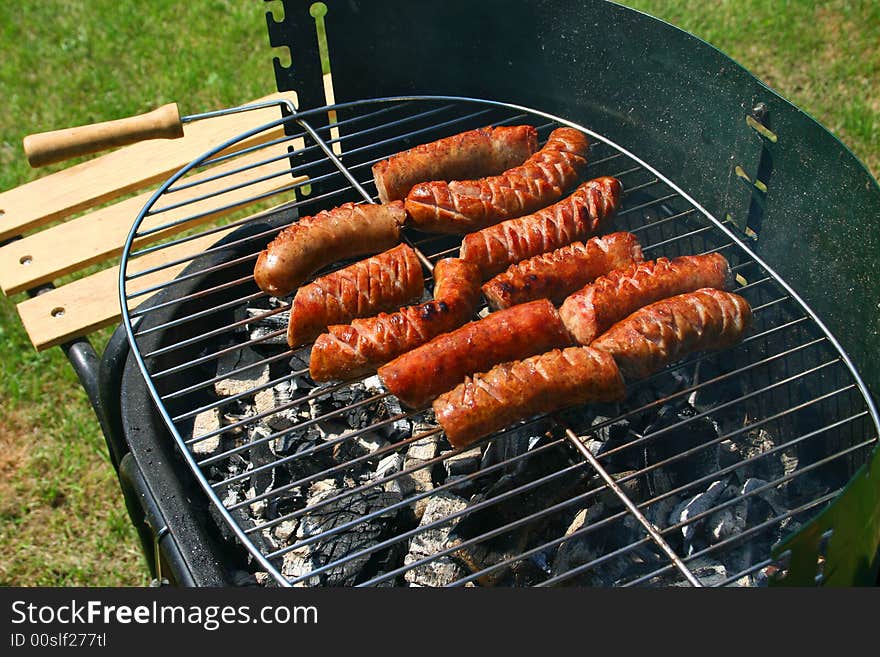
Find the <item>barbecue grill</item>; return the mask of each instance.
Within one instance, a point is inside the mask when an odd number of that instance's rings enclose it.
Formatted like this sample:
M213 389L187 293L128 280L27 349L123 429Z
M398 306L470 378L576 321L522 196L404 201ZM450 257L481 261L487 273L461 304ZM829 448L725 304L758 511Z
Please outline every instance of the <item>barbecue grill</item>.
M877 245L868 220L880 210L880 190L858 161L824 129L704 42L645 15L607 2L443 3L414 7L392 2L307 3L283 1L284 17L267 15L271 45L289 47L291 66L274 61L279 91L296 89L298 106L279 101L279 118L218 145L164 182L142 210L129 234L119 271L123 324L107 348L101 375L105 422L132 516L138 520L158 577L186 584L270 583L284 585L761 585L769 583L862 583L876 581L879 534L876 474L878 415L871 395L878 387L876 291L865 256ZM629 387L625 403L588 406L520 423L462 450L452 450L428 411L408 412L372 378L319 386L308 378L308 347L293 351L285 345L287 300L269 298L254 286L252 270L258 252L291 220L349 201L376 202L370 164L406 148L475 127L522 123L537 126L541 140L560 124L578 128L592 137L588 177L613 174L624 183L624 201L612 228L636 233L648 258L720 251L727 257L756 316L744 341L719 353L697 354ZM217 225L205 223L229 204L224 195L271 179L282 183L247 200L266 202L266 210ZM404 239L420 253L429 290L433 262L456 253L461 238L407 231ZM249 171L250 181L204 193L199 188L232 172ZM175 247L197 239L210 244L198 256L175 256ZM171 282L153 282L162 269L188 264ZM171 239L165 235L182 224L192 229ZM846 303L826 292L847 289ZM505 30L486 30L503 15Z

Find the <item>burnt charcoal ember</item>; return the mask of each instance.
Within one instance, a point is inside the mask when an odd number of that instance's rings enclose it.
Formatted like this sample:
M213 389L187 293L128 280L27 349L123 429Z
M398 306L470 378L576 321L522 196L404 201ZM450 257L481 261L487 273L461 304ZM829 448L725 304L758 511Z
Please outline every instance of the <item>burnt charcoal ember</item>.
M692 385L692 377L680 370L672 370L647 382L643 385L637 384L628 392L627 407L635 409L652 404L657 401L673 395ZM650 422L654 417L657 410L653 406L648 412L632 417L631 421L633 429L640 432L644 429L644 422ZM679 397L669 401L675 404L687 405L687 400Z
M687 523L690 518L711 509L715 505L728 486L728 481L717 480L711 483L707 489L686 499L677 507L673 511L669 519L669 525L685 523L679 530L686 554L691 554L694 550L694 540L698 531L706 522L705 517L693 523Z
M685 564L691 572L705 587L720 586L728 577L728 570L724 565L705 558L697 558ZM692 586L677 569L671 569L665 573L649 580L647 585L658 587L687 587Z
M390 453L381 458L376 468L374 475L374 479L382 479L390 476L402 470L404 465L404 458L403 454L397 453Z
M289 544L299 525L298 519L286 519L273 527L272 532L275 538L280 544L285 545Z
M449 452L445 458L443 464L448 476L465 475L479 471L482 457L482 451L480 447L476 447L462 452L456 453Z
M287 347L287 338L286 333L289 321L289 311L283 311L268 315L269 310L263 308L249 307L245 309L246 319L250 320L246 325L249 341L262 340L259 344L263 346L276 346ZM283 332L272 337L265 337L281 330Z
M372 547L395 531L397 510L388 510L367 521L362 520L364 516L383 510L401 500L400 494L374 489L366 489L338 500L331 501L303 515L295 534L299 542L325 533L349 523L358 523L346 529L294 549L284 555L281 571L288 578L304 577L296 586L350 586L363 581L376 568L369 565L374 559L374 555L368 554L362 555L312 576L308 576L313 571L353 553ZM322 480L312 486L307 506L313 507L342 493L334 480ZM381 560L381 555L376 555L375 560Z
M706 522L709 542L713 544L740 534L747 526L749 507L749 498L745 498L735 503L730 504L710 515ZM737 486L729 485L722 498L730 501L742 493Z
M755 459L748 465L748 471L761 479L775 479L783 475L785 471L785 464L782 452L777 452L768 456L761 457L761 455L771 451L777 446L775 438L764 428L760 427L749 431L740 433L732 440L727 448L734 458L741 460ZM736 471L742 476L743 469Z
M223 378L214 384L215 393L222 397L231 396L250 392L256 387L267 384L270 377L270 369L268 364L259 362L264 358L250 347L243 347L223 354L218 361L217 370L217 376Z
M250 486L246 492L246 497L250 499L271 490L275 481L275 469L268 466L275 462L276 458L271 449L269 443L265 440L270 434L269 430L257 425L249 431L249 439L254 443L249 450L251 470L257 470L249 478ZM250 505L252 513L257 517L264 517L267 509L267 502L264 498Z
M260 421L274 431L282 431L294 426L300 421L299 410L296 405L291 405L295 399L290 381L282 381L274 386L258 391L254 398L255 412L261 415L266 414Z
M463 538L469 538L532 514L537 513L577 492L583 492L589 472L586 466L568 472L540 485L509 496L469 515L457 525L455 532ZM474 504L495 498L551 474L556 473L574 464L584 463L563 445L545 451L538 456L523 458L504 474L471 499Z
M222 425L222 420L219 408L215 407L202 412L195 416L192 434L193 438L197 438L219 430ZM191 451L198 458L202 458L210 456L220 451L222 434L218 434L199 440L191 445Z
M334 459L339 463L346 463L362 457L366 457L386 448L390 444L377 432L366 431L347 438L334 445L332 452ZM367 468L373 473L380 457L378 456L373 459L364 459L351 467ZM340 435L345 436L353 431L349 429Z
M694 419L696 412L688 406L663 405L655 420L644 428L645 435L663 430L662 434L651 438L642 451L644 462L637 467L643 467L675 457L675 460L664 466L674 487L685 485L699 476L717 471L719 467L720 449L718 443L709 444L719 436L713 422L705 417ZM695 450L690 454L683 457L679 455L690 450ZM628 452L635 452L640 450L624 450Z
M467 572L456 558L450 554L436 558L407 570L404 576L410 586L427 586L434 587L447 585L465 576ZM454 544L450 542L450 522L418 533L410 539L408 551L404 558L404 565L408 566L421 560L429 558ZM443 492L430 496L421 519L420 526L424 526L440 520L467 507L467 502L463 498Z
M395 417L399 418L378 428L389 442L397 442L413 435L412 430L412 424L409 418L399 416L406 415L400 404L399 400L393 396L389 396L380 402L380 416L377 420L385 420Z
M485 469L499 463L503 463L523 454L537 446L545 437L546 432L550 425L549 421L545 420L538 421L510 429L488 443L483 453L481 464L481 468ZM519 466L512 465L504 470L506 471Z
M589 566L584 570L562 581L565 585L590 586L609 586L616 585L650 571L662 563L656 554L648 547L640 546L630 549L619 556L596 564L592 563L615 551L635 543L644 537L644 531L635 519L628 516L621 521L599 526L597 522L611 514L601 501L577 512L565 531L563 535L569 538L560 545L552 562L551 571L555 577L580 567ZM589 528L593 525L598 525L593 529Z
M439 450L439 437L435 434L422 437L409 445L404 460L404 470L413 470L385 484L385 490L397 492L405 497L427 492L433 490L435 484L431 465L427 465L426 462L436 457ZM426 496L415 501L413 505L413 513L418 520L422 517L431 498Z

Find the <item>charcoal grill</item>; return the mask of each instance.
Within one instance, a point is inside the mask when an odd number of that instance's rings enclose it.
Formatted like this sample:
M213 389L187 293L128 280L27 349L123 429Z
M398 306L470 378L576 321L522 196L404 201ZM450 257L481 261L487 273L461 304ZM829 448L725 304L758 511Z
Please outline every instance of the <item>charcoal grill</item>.
M300 107L282 105L284 116L219 145L164 182L140 213L127 242L119 274L124 333L133 348L124 367L121 423L136 462L122 470L130 485L162 492L182 529L170 529L169 512L152 510L153 541L171 540L173 578L193 584L263 580L283 585L372 585L743 584L866 581L876 577L877 528L865 514L879 422L869 386L876 385L876 364L869 356L872 340L817 295L814 275L798 275L821 261L828 281L866 281L864 263L844 259L840 234L824 235L823 252L779 258L780 245L796 233L808 243L828 208L847 217L880 205L876 183L832 137L715 50L672 27L610 3L481 3L479 8L449 2L415 12L432 29L416 36L395 3L323 5L285 1L283 22L269 16L271 44L290 46L292 69L275 64L279 90L297 87ZM347 201L376 202L369 165L407 147L475 127L517 123L535 124L542 140L558 124L581 129L593 138L588 176L616 175L626 188L614 229L636 232L650 257L723 252L757 318L743 342L720 353L696 355L630 387L626 403L595 405L521 423L464 450L452 451L428 414L403 411L375 379L316 387L307 377L307 353L284 345L284 301L268 299L252 282L256 253L294 218ZM223 205L224 190L204 196L190 176L245 157L254 182L287 176L291 184L258 198L274 208L165 241L162 211L198 203L198 211L173 223L199 223ZM405 239L421 253L429 289L431 264L457 252L459 239L407 231ZM471 32L502 10L510 24L503 51L473 45ZM214 235L219 241L194 258L173 258L174 245ZM327 52L333 53L335 93L353 99L326 106ZM246 148L237 144L282 125L287 137ZM152 284L150 276L185 261L189 267L170 283ZM819 209L811 180L831 172L832 181ZM464 46L450 54L439 37L457 28ZM478 51L486 68L462 78ZM380 64L387 75L365 81L363 71ZM817 167L808 174L791 170L793 160ZM785 148L789 138L810 133L815 138ZM350 44L356 25L372 39ZM871 312L858 295L848 308ZM366 99L372 90L406 94ZM793 224L780 229L780 205ZM164 253L166 264L138 264ZM316 24L324 64L314 51ZM866 213L849 234L865 231ZM847 354L855 354L867 385ZM138 307L139 297L160 292ZM431 63L443 51L443 68Z

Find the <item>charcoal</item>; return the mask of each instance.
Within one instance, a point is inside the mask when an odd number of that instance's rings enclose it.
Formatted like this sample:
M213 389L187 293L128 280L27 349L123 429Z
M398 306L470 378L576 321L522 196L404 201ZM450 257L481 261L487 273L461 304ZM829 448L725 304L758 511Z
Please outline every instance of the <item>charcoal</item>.
M501 436L489 442L483 454L481 468L485 469L493 465L504 462L521 455L532 449L542 441L548 421L539 421L510 429ZM509 472L511 468L515 468L519 465L513 465L504 469Z
M690 518L712 508L727 487L727 480L711 482L707 490L688 498L673 511L669 519L669 524L671 525L686 521ZM694 537L699 525L704 524L705 518L696 523L683 525L680 529L685 545L690 555Z
M384 456L379 462L373 475L377 479L381 479L392 475L403 470L404 456L399 453L392 453Z
M692 419L697 413L688 406L680 407L665 405L660 409L655 420L644 429L646 434L666 429L663 433L649 441L644 447L643 453L645 461L642 466L677 457L665 467L674 487L682 486L692 481L695 473L707 473L719 470L720 449L717 443L707 444L719 437L715 425L706 417ZM685 457L679 457L683 453L693 449L694 452ZM682 422L687 422L673 428L668 428Z
M267 441L257 442L270 435L268 429L256 425L249 432L249 438L254 443L249 450L250 461L253 469L257 469L275 462L275 457ZM250 486L245 497L252 498L271 490L274 485L275 477L274 468L267 468L254 472L249 479ZM263 499L251 505L250 508L256 517L264 517L268 503Z
M711 514L706 521L710 543L717 543L740 533L746 528L749 506L747 498L735 504L729 505ZM726 496L734 496L738 492L734 487L729 487Z
M761 458L762 455L776 447L776 441L772 434L763 428L757 428L739 435L735 442L735 451L742 460L755 459L750 465L749 470L762 479L775 479L783 475L785 466L778 453Z
M406 438L412 435L412 424L408 418L402 417L379 428L389 442L397 442ZM389 396L382 401L384 408L384 416L380 419L385 419L398 416L405 414L398 399L393 396Z
M560 575L576 567L589 562L601 556L601 543L597 544L596 537L597 532L587 532L568 539L560 544L552 564L551 570L554 575ZM564 537L569 537L576 532L585 528L601 519L604 513L604 506L600 503L579 510L564 533Z
M289 312L282 312L266 316L267 310L262 308L246 308L246 317L251 320L246 325L250 341L262 340L259 344L263 346L287 346L286 332L289 321ZM265 339L264 338L268 335L279 331L285 332Z
M644 477L633 477L634 471L625 471L618 473L611 474L613 479L618 480L630 477L624 481L618 483L624 494L632 501L637 504L648 498L648 494ZM599 499L610 512L615 513L625 508L621 499L609 488L605 488L599 495Z
M591 422L591 427L599 427L591 431L591 435L597 440L606 444L606 448L610 448L624 443L630 438L630 423L628 419L624 418L611 422L612 418L600 415L596 415Z
M202 412L196 415L192 434L194 438L216 431L222 426L222 422L219 409L215 407ZM222 434L217 434L202 440L199 440L191 445L192 453L198 458L208 457L219 451L221 443L221 438Z
M274 586L274 579L270 576L268 572L258 571L253 574L255 581L258 586L265 587Z
M269 365L265 363L255 365L263 358L255 351L246 346L223 354L218 361L217 376L223 378L214 384L215 393L222 397L243 394L268 383L270 376ZM254 365L238 372L233 372L250 365Z
M306 576L314 570L348 555L371 547L389 535L395 528L396 511L387 511L368 521L360 522L348 529L295 549L285 554L282 565L282 574L291 579ZM302 516L295 535L301 541L332 530L347 523L358 521L368 514L379 511L400 501L400 494L373 489L368 489L329 503ZM333 567L319 574L304 578L296 586L351 586L363 580L365 567L371 560L371 556L366 554ZM324 480L313 484L308 502L310 507L341 493L333 480Z
M456 558L450 555L446 555L410 569L405 574L405 579L412 586L445 586L463 577L467 574ZM409 543L409 549L403 561L406 566L433 555L449 547L450 524L445 524L421 532L412 537ZM439 493L430 497L421 519L422 526L432 523L467 508L467 502L462 498L446 493Z
M705 558L698 558L685 564L690 572L706 587L719 586L729 576L724 564L713 562ZM676 568L670 570L648 581L648 586L685 587L692 586Z
M437 456L439 443L437 435L429 435L411 443L408 448L404 461L404 470L414 469L413 471L399 477L385 484L386 490L398 492L405 497L427 492L434 488L434 483L431 466L426 466L424 462ZM412 511L417 519L422 517L430 498L423 497L415 501Z
M333 457L339 463L343 463L372 454L381 449L386 448L389 444L382 436L375 432L366 431L354 436L334 445L333 450ZM365 467L373 467L367 462L360 462Z
M515 494L472 513L460 522L455 531L464 538L468 538L540 511L584 489L584 483L589 471L584 467L566 473L531 489ZM481 492L473 497L472 503L489 500L548 475L559 472L574 463L584 463L564 446L560 445L537 456L523 458Z
M481 448L477 447L458 453L452 453L444 459L443 464L449 477L453 477L457 475L466 475L479 471L482 455Z
M283 381L270 388L264 389L257 392L254 398L255 410L257 414L267 413L277 409L282 409L262 418L261 421L274 431L282 431L298 424L301 420L299 413L299 409L296 405L288 406L294 399L290 381ZM286 408L280 407L289 406Z
M299 523L297 519L289 519L281 522L273 528L273 533L276 539L283 544L287 544L296 531Z

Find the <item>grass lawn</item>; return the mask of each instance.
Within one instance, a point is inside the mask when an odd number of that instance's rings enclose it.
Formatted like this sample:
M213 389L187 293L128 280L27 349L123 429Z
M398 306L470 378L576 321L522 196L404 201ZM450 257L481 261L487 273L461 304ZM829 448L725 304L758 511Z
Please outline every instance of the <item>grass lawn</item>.
M172 101L180 101L182 113L191 113L232 105L275 90L264 16L267 5L257 0L203 0L199 2L112 0L49 0L42 2L0 2L0 84L4 100L0 120L0 190L10 189L54 169L28 169L21 150L21 138L28 133L132 115ZM22 329L14 305L22 297L0 298L0 503L0 585L145 585L146 570L113 473L100 430L76 378L59 348L36 355ZM880 4L873 0L823 2L754 0L695 2L691 0L631 0L626 3L693 32L723 50L835 132L878 176L880 172ZM95 339L99 350L109 334L106 330Z

